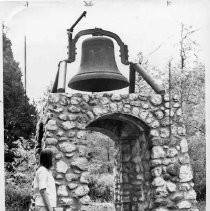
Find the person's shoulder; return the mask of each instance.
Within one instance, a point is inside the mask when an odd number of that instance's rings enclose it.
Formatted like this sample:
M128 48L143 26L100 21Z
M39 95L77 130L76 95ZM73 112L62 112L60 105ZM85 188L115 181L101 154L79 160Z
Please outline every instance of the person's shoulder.
M41 172L46 173L49 171L45 168L46 167L41 166L37 169L37 173L43 173Z

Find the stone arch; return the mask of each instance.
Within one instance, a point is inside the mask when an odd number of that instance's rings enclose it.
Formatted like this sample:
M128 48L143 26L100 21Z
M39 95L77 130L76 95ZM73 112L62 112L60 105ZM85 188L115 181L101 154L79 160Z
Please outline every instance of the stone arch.
M151 190L150 189L151 178L149 165L150 157L150 152L149 135L150 127L144 122L138 118L134 116L128 114L116 113L106 114L94 120L86 126L86 130L87 129L95 131L100 132L108 136L114 140L117 153L115 155L115 172L115 192L114 196L115 206L116 210L139 210L140 208L145 210L149 208L150 194Z
M105 114L102 116L90 122L86 127L86 129L88 129L98 131L113 138L114 140L119 139L122 134L119 132L123 132L123 128L131 126L133 130L134 131L130 131L130 133L135 131L136 132L144 132L148 133L150 129L150 127L144 122L140 119L132 115L119 113L112 113L108 114ZM132 135L137 136L140 134L130 134L130 136Z

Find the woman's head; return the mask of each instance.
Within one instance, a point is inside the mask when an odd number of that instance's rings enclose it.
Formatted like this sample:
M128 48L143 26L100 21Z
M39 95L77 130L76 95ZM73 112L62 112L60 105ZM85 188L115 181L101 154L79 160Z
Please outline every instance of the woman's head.
M45 149L41 151L40 156L40 165L46 167L44 168L50 169L52 167L53 163L53 155L52 151L48 149Z

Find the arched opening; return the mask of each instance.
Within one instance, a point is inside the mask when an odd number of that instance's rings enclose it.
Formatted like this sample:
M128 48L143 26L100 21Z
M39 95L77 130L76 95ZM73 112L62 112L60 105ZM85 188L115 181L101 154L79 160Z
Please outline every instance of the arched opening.
M94 131L100 132L110 137L115 143L114 168L114 201L116 210L120 210L122 209L127 211L134 210L145 210L149 207L150 195L150 183L151 185L150 166L149 164L150 160L149 129L147 125L139 119L130 115L117 113L106 115L95 120L86 126L86 129Z

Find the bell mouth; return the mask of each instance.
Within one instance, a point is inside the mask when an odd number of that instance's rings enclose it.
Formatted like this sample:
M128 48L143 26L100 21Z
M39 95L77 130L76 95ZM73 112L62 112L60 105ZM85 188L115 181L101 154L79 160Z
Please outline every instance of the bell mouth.
M120 74L109 73L105 72L107 73L103 73L103 75L99 75L95 73L81 74L79 74L73 77L70 81L68 85L70 88L81 91L92 92L100 92L116 90L124 88L129 86L129 82L128 82L127 78Z

